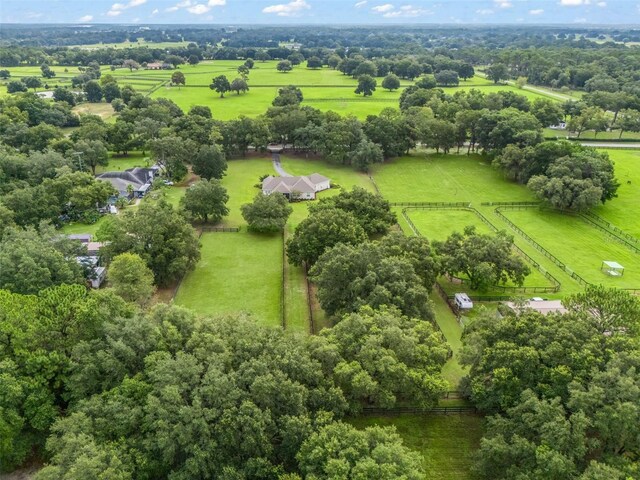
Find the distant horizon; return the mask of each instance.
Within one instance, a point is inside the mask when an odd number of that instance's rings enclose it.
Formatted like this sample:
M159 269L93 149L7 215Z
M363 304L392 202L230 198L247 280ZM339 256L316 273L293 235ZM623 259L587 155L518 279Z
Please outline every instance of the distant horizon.
M353 26L402 25L486 25L505 26L509 25L546 26L640 26L640 0L432 0L94 0L90 2L83 0L3 0L0 9L0 24L7 25L198 25L341 25ZM345 23L336 19L349 19Z

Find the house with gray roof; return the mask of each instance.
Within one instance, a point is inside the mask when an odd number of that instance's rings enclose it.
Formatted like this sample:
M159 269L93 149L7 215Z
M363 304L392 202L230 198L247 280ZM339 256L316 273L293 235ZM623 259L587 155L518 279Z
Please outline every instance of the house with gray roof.
M132 168L124 171L116 171L106 172L96 176L96 179L109 182L118 192L118 197L124 197L129 199L134 198L142 198L151 188L152 182L159 174L160 168L155 165L149 168L139 167Z
M264 179L262 185L262 191L264 195L269 195L272 193L281 193L290 200L295 200L299 199L306 200L311 200L315 199L317 193L330 188L330 179L318 173L315 173L308 176L283 176L281 177L269 176Z

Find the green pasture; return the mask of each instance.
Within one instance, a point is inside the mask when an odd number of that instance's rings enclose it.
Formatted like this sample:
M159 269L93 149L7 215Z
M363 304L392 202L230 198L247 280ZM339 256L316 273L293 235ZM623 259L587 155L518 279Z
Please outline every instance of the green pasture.
M640 218L637 213L640 196L640 150L619 150L611 149L606 151L615 165L615 174L620 184L617 197L596 208L594 212L628 233L640 238Z
M225 314L243 311L252 313L261 325L281 326L281 311L280 306L282 282L282 237L278 235L254 235L244 230L238 233L216 232L203 234L201 238L201 259L194 270L185 277L175 297L175 303L192 309L201 314Z
M235 159L228 161L228 168L226 174L222 181L229 195L229 199L227 206L230 212L228 216L223 220L224 226L236 227L247 225L242 217L240 208L243 204L250 203L253 199L262 190L256 187L260 182L259 177L266 174L275 174L272 165L270 157L251 157Z
M507 180L480 155L451 154L447 155L427 154L423 152L418 152L411 155L398 158L374 166L372 174L383 196L392 202L471 202L477 207L481 202L520 201L535 201L533 194L524 187Z
M640 255L589 224L578 217L565 215L560 213L535 209L524 210L504 210L502 213L538 243L554 255L569 268L590 283L601 284L609 287L628 288L640 288ZM626 269L622 277L612 277L600 271L601 265L604 260L615 261L623 265Z
M399 416L365 416L349 419L349 423L359 428L364 428L375 425L384 426L394 426L406 446L418 452L423 456L427 480L472 480L473 455L479 447L482 434L482 418L478 416L462 415L441 416L437 415L401 415Z
M265 112L270 106L280 87L293 84L301 87L304 97L304 104L326 111L334 111L344 115L351 114L363 120L368 115L377 114L386 107L397 107L402 89L414 82L403 81L399 90L389 92L381 88L382 77L378 77L378 88L370 98L354 94L358 81L338 71L327 68L309 70L303 63L285 74L276 70L277 61L257 62L248 76L249 92L239 95L229 92L222 98L208 87L215 76L225 75L231 80L237 77L237 68L244 63L240 60L203 61L197 65L182 65L179 69L186 77L186 86L173 86L169 83L173 70L131 70L121 67L112 72L109 66L103 66L103 75L109 74L115 77L121 85L130 85L140 92L155 98L169 98L186 111L197 104L211 107L215 119L226 120L242 115L255 116ZM476 88L486 93L502 90L514 91L531 99L537 98L545 95L525 90L521 90L509 85L496 85L479 76L460 83L460 87L448 87L443 90L452 95L455 91ZM60 84L69 85L72 77L80 73L76 67L52 66L59 75L48 82L50 87ZM9 68L12 76L16 78L33 75L40 76L40 70L37 66Z

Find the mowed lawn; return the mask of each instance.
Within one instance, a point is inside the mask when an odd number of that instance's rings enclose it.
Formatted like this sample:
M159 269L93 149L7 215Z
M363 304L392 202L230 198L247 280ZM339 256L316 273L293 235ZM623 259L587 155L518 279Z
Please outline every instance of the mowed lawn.
M481 155L451 154L433 154L420 152L409 156L402 157L374 166L372 175L384 197L393 202L473 202L476 207L482 202L535 201L534 196L529 190L522 186L504 179L500 171L494 168Z
M402 415L398 416L366 416L350 419L348 422L360 429L375 425L395 427L406 446L420 453L424 460L424 466L426 473L425 480L472 480L473 455L479 447L483 420L480 416L463 415L439 416L435 415Z
M462 377L467 373L465 368L459 363L459 355L462 344L462 327L458 322L456 317L442 297L434 289L431 293L431 299L433 303L435 318L437 323L453 353L452 357L448 359L442 369L442 376L448 381L450 386L449 390L455 391L459 389L459 383Z
M276 326L281 325L282 254L282 239L280 235L257 235L243 231L239 233L220 232L204 233L201 238L201 259L194 270L185 277L175 297L175 303L192 309L201 314L228 314L241 311L251 313L261 325Z
M270 156L249 157L234 159L228 161L228 168L226 174L222 179L222 183L227 190L230 199L227 203L230 213L223 221L224 225L233 227L246 226L246 223L242 217L241 208L243 204L250 203L257 194L262 190L256 186L260 184L260 176L270 174L274 176L275 172L272 165Z
M506 210L502 213L536 241L588 282L612 287L627 288L640 288L640 255L610 237L579 218L565 215L559 213L534 209L514 211ZM601 265L604 260L618 262L626 268L623 277L612 277L600 271Z
M628 233L640 238L640 217L638 213L640 194L640 150L624 150L605 150L615 165L615 174L620 184L617 197L596 208L594 212Z

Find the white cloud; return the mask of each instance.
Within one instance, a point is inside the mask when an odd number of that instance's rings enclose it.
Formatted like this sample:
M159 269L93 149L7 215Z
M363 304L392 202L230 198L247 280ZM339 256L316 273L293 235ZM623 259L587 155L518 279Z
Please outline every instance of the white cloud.
M607 6L607 2L603 1L601 1L597 3L597 6L600 7L605 7Z
M193 0L181 0L173 6L166 8L164 12L168 12L172 13L184 8L190 13L197 15L201 15L210 11L214 7L222 6L226 5L226 0L208 0L206 4L204 3L197 3Z
M108 16L114 17L120 15L124 10L135 7L145 4L148 0L130 0L127 4L119 3L114 3L111 7L107 13L107 17Z
M475 11L475 13L481 15L490 15L494 13L495 12L491 9L480 9Z
M367 4L369 2L366 0L365 0L357 2L354 6L355 8L359 8Z
M509 0L494 0L495 5L501 8L509 8L513 6L512 2Z
M545 12L544 11L543 9L532 9L534 10L529 10L529 14L532 15L539 15Z
M155 15L159 13L159 9L155 8L157 9L154 9L151 13L151 15Z
M202 4L197 4L187 8L188 12L196 15L200 15L208 12L211 8L206 5Z
M377 13L385 13L394 10L394 5L392 4L382 4L384 5L379 5L372 8L372 12L373 11Z
M404 5L398 10L387 12L383 16L387 18L408 17L417 17L425 15L430 15L434 13L433 11L425 9L415 7L411 5Z
M560 5L565 6L575 6L588 5L590 4L590 0L560 0Z
M84 15L77 20L80 22L89 22L93 20L93 15Z
M294 0L286 4L279 4L266 7L262 10L262 13L270 14L274 13L279 16L297 16L301 14L303 10L312 8L305 0Z
M576 18L574 21L574 23L587 23L587 19L583 17L579 18Z

